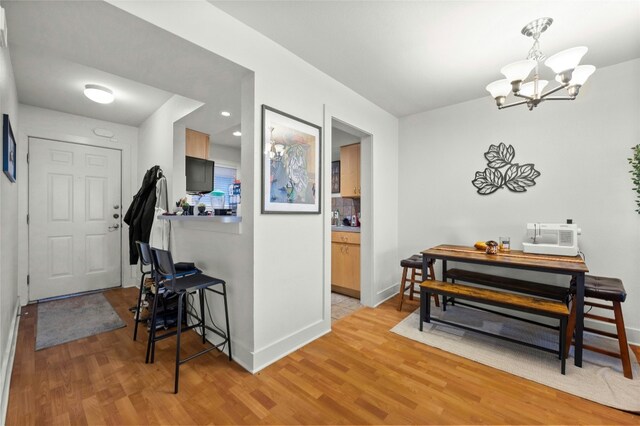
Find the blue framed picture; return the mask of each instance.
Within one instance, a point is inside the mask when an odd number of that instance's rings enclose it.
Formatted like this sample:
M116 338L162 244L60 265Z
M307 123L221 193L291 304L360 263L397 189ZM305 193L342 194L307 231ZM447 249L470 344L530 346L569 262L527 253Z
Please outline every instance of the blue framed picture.
M3 115L3 171L11 182L16 182L16 144L10 123L9 116L6 114Z

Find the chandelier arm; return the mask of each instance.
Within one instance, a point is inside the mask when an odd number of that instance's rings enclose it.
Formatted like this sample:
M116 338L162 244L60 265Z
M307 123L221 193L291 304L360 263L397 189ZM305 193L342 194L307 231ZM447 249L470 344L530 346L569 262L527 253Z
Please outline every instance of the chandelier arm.
M540 96L540 99L543 99L549 95L554 93L562 89L568 87L565 85L559 85L559 86L555 88L548 91Z
M514 93L514 96L517 97L522 98L528 100L532 100L535 98L527 96L523 95L522 95L519 93Z
M543 99L546 100L575 100L576 97L572 97L570 96L566 97L562 97L558 96L559 97L548 97Z
M499 106L498 109L503 109L507 108L524 104L525 104L529 101L524 100L526 101L521 101L512 103L507 105Z

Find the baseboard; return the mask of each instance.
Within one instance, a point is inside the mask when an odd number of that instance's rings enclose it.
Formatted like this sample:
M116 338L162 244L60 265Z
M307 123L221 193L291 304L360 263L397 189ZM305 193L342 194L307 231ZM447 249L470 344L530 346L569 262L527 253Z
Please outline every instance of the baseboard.
M396 295L398 291L399 287L399 283L396 283L379 292L376 295L377 302L374 302L374 307L376 307L390 299Z
M586 318L585 321L585 327L587 327L611 333L616 333L616 328L614 324L610 324L596 321ZM640 329L625 327L628 343L636 346L640 346Z
M16 301L14 312L6 349L2 355L2 361L0 373L0 383L2 384L0 396L0 417L2 420L2 424L6 424L6 417L8 406L8 402L11 378L12 371L16 347L19 322L18 313L20 309L19 297Z
M256 373L273 363L331 331L330 326L325 320L320 320L312 324L273 343L253 353L253 369L248 371Z

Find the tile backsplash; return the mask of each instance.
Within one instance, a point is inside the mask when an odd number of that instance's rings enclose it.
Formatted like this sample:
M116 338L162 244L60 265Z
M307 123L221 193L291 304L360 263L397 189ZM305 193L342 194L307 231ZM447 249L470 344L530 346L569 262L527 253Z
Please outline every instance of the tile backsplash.
M339 210L340 216L340 220L346 217L350 217L355 214L356 216L360 211L360 198L344 198L336 197L331 199L331 211Z

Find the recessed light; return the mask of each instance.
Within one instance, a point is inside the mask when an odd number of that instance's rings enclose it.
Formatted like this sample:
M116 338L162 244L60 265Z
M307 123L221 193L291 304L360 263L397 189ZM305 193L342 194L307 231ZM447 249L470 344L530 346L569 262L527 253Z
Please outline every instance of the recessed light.
M85 85L84 93L86 97L95 102L103 104L108 104L113 102L115 98L113 93L111 89L98 85L92 84Z
M239 131L235 131L231 134L233 134L233 136L239 137L241 136L241 132Z
M230 117L231 115L231 113L227 111L221 111L220 115L224 117Z

